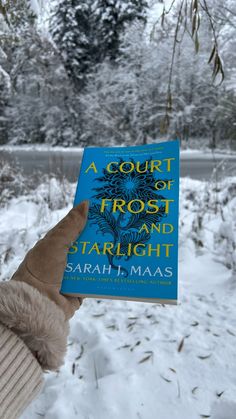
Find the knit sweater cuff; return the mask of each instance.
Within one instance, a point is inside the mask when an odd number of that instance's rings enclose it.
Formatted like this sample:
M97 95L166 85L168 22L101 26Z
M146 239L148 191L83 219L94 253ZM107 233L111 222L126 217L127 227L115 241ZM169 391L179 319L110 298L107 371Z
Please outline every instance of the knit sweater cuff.
M64 357L67 347L67 338L69 330L69 325L62 310L51 300L29 284L14 280L0 283L0 322L6 326L19 336L37 359L43 370L57 370L63 363Z
M13 419L18 418L31 401L37 396L41 389L43 384L43 375L41 367L30 351L21 339L9 329L7 327L0 323L0 419Z

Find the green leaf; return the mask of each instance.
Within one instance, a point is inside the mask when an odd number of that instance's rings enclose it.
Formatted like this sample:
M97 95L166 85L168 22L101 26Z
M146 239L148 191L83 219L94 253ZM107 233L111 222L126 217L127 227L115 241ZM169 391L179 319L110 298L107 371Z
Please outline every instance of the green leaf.
M161 17L161 26L164 27L165 13L165 7L164 5Z
M204 360L210 358L212 354L208 354L210 355L202 356L198 356L199 359Z
M193 15L192 24L192 38L196 30L196 18L197 20L196 14Z
M195 40L195 50L197 54L199 51L199 40L197 32L196 31Z
M215 54L216 50L216 45L214 45L209 58L208 63L209 64L210 64Z
M173 381L169 379L168 379L162 375L159 376L165 381L169 383Z
M185 337L184 336L180 342L179 346L178 347L178 352L181 352L183 348L184 344Z
M152 353L143 358L138 362L140 364L145 362L150 359L153 355Z

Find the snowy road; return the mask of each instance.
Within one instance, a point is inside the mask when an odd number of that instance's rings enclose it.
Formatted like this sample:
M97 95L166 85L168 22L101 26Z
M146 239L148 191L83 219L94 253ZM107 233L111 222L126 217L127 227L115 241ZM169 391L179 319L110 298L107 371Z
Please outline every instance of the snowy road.
M76 181L79 172L82 155L82 150L65 149L57 150L48 150L44 148L35 150L33 149L14 149L0 148L0 160L3 159L8 161L15 166L16 164L22 169L24 174L27 176L34 172L53 173L60 175L64 173L65 177L70 181ZM194 152L184 152L181 155L181 177L189 177L200 180L208 180L215 166L219 167L218 177L224 177L230 175L236 175L236 155L224 154L215 154L215 159L210 152L206 153L193 151Z

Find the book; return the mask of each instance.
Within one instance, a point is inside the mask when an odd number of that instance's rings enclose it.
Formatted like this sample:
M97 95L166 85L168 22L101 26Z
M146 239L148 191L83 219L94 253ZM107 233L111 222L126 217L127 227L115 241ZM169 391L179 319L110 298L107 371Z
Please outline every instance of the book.
M84 152L73 207L84 200L89 200L89 210L87 223L82 233L69 249L60 293L73 296L119 299L176 304L178 295L178 222L179 200L179 140L172 141L140 146L97 148L86 148Z

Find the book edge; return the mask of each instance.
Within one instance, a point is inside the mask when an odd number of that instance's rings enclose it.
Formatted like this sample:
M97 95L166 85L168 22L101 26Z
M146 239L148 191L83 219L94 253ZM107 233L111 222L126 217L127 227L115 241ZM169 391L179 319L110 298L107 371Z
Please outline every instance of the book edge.
M147 298L143 298L120 296L107 295L91 294L88 295L75 293L63 292L63 295L74 297L91 298L111 299L118 300L133 301L142 302L146 302L164 304L177 305L179 300L175 299L164 299L156 298L158 299Z

